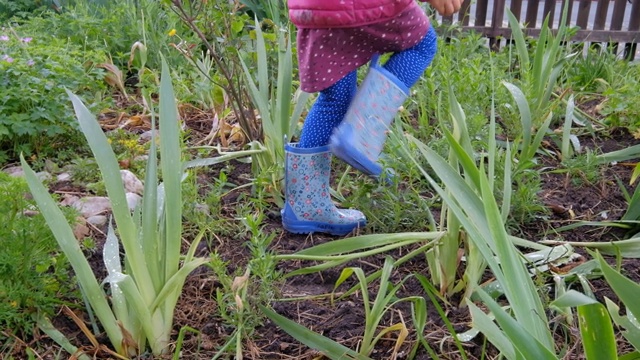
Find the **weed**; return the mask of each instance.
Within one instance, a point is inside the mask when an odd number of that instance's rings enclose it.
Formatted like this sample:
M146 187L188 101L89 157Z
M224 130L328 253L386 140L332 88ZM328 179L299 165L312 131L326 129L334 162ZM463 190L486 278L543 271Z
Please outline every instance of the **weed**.
M101 81L102 73L89 64L104 59L103 53L84 50L66 41L42 34L34 36L20 28L3 28L0 32L0 96L3 100L0 109L0 150L0 157L16 158L18 153L23 152L29 155L35 153L42 157L56 152L55 146L62 145L55 139L65 135L64 146L72 145L74 140L78 140L77 124L74 119L72 111L66 100L65 88L74 91L87 98L90 107L94 109L103 105L102 93L105 88Z
M601 109L600 114L605 116L605 124L610 127L626 127L633 133L640 129L640 110L637 104L638 95L640 92L640 84L637 80L640 76L640 63L632 63L618 62L615 69L613 79L610 86L602 94L607 98Z
M58 249L52 234L41 215L33 211L33 201L27 199L28 188L24 179L11 177L0 171L0 221L3 225L0 229L0 297L0 328L8 330L19 337L28 336L34 330L36 314L52 315L57 307L69 296L75 294L68 280L71 276L69 264L65 257ZM71 209L66 209L67 219L74 219L75 215ZM3 334L0 334L0 340L6 340Z
M548 210L542 202L540 196L542 189L542 184L540 174L534 170L526 170L516 175L513 179L514 183L509 216L509 220L507 224L508 228L517 228L535 221L546 214Z
M571 66L567 66L567 78L573 90L585 92L602 92L607 88L613 79L615 56L608 52L602 49L598 50L589 48L585 56L578 56L572 62Z

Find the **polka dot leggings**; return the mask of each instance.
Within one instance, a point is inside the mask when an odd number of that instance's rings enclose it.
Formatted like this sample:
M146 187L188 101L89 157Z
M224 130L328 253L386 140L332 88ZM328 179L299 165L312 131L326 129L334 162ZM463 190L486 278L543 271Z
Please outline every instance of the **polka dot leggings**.
M357 89L357 71L353 71L328 88L320 92L319 96L306 117L303 127L298 147L303 148L313 148L327 145L334 128L338 126L345 115ZM410 88L415 84L432 61L437 51L437 38L434 28L430 27L424 38L415 46L400 52L393 54L385 64L384 67Z

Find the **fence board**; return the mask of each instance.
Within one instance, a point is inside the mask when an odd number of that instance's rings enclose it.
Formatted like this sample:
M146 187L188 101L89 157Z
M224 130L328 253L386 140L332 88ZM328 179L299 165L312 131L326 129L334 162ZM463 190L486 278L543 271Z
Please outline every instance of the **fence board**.
M543 16L548 16L549 19L548 22L551 26L553 23L554 17L556 4L556 0L545 0L543 14ZM545 19L540 19L543 20Z
M596 12L594 26L594 30L600 30L604 29L607 18L607 14L608 8L610 1L607 0L603 1L602 0L597 2Z
M481 0L483 1L478 1L476 5L476 17L474 23L477 24L481 24L481 26L485 26L486 25L487 13L488 0Z
M520 22L524 24L524 31L527 36L538 36L545 17L549 18L548 25L552 28L557 27L557 23L566 6L568 22L567 26L580 28L570 40L574 42L600 43L609 43L608 48L617 51L618 44L625 44L624 57L632 60L635 56L637 45L640 40L640 0L571 0L567 2L560 0L475 0L475 3L470 0L464 0L461 10L457 17L457 23L462 25L463 29L476 31L482 33L489 41L490 46L494 49L498 48L502 40L506 39L508 44L511 33L507 23L506 9L508 8ZM454 16L442 18L444 22L450 23L454 22ZM489 5L492 9L491 19L487 22ZM542 12L538 11L542 5Z
M588 23L589 15L590 10L592 1L590 0L581 0L579 6L578 11L578 15L576 25L581 28L586 28Z
M537 27L538 9L538 4L539 0L529 0L527 6L527 11L525 19L526 25L527 27L531 27L533 28ZM482 1L488 1L486 0L479 0Z
M512 2L511 0L510 10L514 15L519 22L521 17L522 4L522 0L513 0Z
M640 32L640 0L635 0L631 11L630 18L629 30L631 31ZM630 60L633 60L637 50L637 44L640 40L639 40L625 45L625 50L624 57Z

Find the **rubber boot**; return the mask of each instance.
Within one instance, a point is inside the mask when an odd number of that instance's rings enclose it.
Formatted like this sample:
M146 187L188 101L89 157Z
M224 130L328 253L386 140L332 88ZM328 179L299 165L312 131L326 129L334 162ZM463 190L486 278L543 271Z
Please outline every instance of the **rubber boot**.
M379 177L382 172L382 167L378 162L379 157L385 143L390 125L398 111L399 107L404 103L409 93L409 88L378 63L378 56L374 56L367 75L358 90L342 122L334 131L330 139L329 145L332 153L353 167L368 175Z
M331 155L328 146L312 148L299 148L294 144L287 144L285 148L285 206L281 211L283 227L289 232L301 234L316 232L328 233L334 235L346 235L355 229L366 225L366 219L361 211L349 209L338 209L334 204L330 196L330 189Z

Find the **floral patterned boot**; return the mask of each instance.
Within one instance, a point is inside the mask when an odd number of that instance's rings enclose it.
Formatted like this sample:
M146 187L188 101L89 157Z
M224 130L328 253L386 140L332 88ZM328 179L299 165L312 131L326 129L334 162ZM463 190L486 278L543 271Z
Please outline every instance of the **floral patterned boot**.
M312 148L299 148L294 144L287 144L285 148L286 157L285 174L285 206L281 211L283 226L287 231L299 234L317 232L328 233L334 235L346 235L356 228L366 226L366 219L361 211L348 209L338 209L331 200L329 183L331 168L331 154L327 146Z
M359 88L344 119L332 134L329 146L334 155L365 174L377 177L382 174L382 166L377 162L387 137L389 127L400 107L408 97L409 88L378 63L378 57L376 56L372 59L369 71Z

